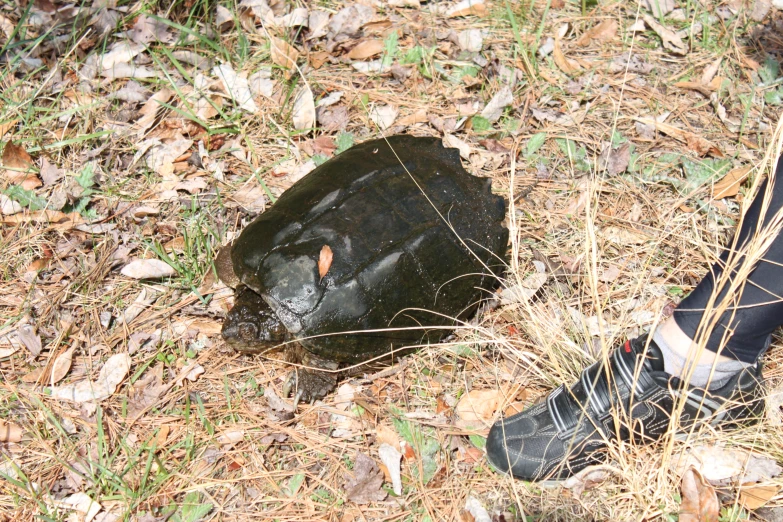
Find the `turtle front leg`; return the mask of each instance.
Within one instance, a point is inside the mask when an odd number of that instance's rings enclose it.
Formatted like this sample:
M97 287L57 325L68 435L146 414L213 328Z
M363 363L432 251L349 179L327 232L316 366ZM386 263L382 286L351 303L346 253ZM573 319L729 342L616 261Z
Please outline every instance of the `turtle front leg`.
M289 396L293 391L295 407L301 401L309 403L324 397L336 387L338 373L333 371L338 369L338 363L321 358L306 351L302 356L302 364L310 368L296 368L290 372L283 386L283 396ZM318 368L332 371L324 371L313 368Z

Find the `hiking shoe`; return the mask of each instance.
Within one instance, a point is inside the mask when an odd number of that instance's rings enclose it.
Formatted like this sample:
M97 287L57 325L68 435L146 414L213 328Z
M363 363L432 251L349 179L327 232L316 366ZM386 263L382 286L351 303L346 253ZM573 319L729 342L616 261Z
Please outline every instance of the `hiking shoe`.
M684 431L698 424L707 424L720 428L753 422L763 414L765 393L762 383L761 367L759 363L744 369L730 378L714 384L707 390L689 386L664 371L663 358L659 347L645 336L624 343L609 355L609 372L601 360L584 369L578 382L569 389L562 385L537 404L522 412L494 423L489 433L486 446L488 460L496 469L524 480L563 479L592 464L603 462L606 456L604 450L609 440L617 439L648 443L661 438L669 429L672 412L682 404L682 410L677 428Z

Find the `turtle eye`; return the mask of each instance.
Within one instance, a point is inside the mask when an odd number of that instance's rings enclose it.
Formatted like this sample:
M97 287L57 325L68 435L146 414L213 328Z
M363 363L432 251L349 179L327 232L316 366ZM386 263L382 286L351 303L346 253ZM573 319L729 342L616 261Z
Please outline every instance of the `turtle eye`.
M241 323L238 328L239 338L247 342L256 340L258 329L256 325L252 323Z

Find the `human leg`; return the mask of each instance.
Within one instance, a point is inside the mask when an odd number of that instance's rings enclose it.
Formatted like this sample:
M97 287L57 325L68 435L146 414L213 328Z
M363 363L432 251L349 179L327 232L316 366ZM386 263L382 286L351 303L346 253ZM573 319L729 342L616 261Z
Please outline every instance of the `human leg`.
M560 386L544 400L521 413L499 421L492 427L487 442L487 457L496 468L524 479L562 478L602 459L600 452L612 438L650 442L658 439L670 429L671 416L678 401L683 401L679 422L681 429L706 421L719 428L756 418L763 412L763 386L758 357L767 345L772 330L783 322L783 262L783 239L769 237L764 247L765 257L754 264L759 252L748 248L750 239L776 220L777 211L783 208L783 183L765 182L748 211L735 243L737 250L745 250L739 257L729 247L704 280L652 337L644 336L615 349L606 361L600 361L585 370L579 381L570 388ZM715 324L704 351L692 340ZM727 264L732 267L731 277L720 278ZM704 311L716 306L720 313L713 318ZM729 306L721 305L727 295L732 297ZM744 267L736 259L749 261ZM782 159L775 174L783 169Z

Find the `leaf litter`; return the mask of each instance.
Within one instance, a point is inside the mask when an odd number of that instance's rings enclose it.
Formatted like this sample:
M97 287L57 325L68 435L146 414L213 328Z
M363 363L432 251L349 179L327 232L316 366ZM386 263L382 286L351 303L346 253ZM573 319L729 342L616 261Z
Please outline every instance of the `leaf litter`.
M576 520L649 518L649 505L677 514L681 480L656 480L659 448L635 448L632 464L611 452L612 472L581 475L575 484L533 492L490 471L483 458L483 432L502 411L517 411L558 384L574 379L608 331L623 336L651 323L665 303L690 290L704 267L705 252L727 238L777 120L772 113L783 98L776 85L779 56L769 42L749 45L779 23L779 12L769 5L691 6L665 1L647 2L637 23L636 6L601 5L582 13L578 4L449 2L435 4L396 0L379 5L344 3L296 6L277 1L245 0L209 7L213 22L162 6L97 4L56 9L47 2L33 2L27 22L11 11L3 12L0 27L12 43L7 66L26 87L12 90L22 105L53 116L41 124L5 103L0 125L4 145L2 182L4 265L0 351L9 450L34 489L54 483L47 505L111 521L117 491L82 490L60 462L99 461L98 425L110 430L102 445L122 456L108 464L141 501L130 520L153 520L156 512L196 521L214 509L194 487L218 499L226 517L258 508L270 519L320 519L343 502L363 504L361 516L347 508L344 519L382 519L388 503L436 519L510 517L508 510L554 520L565 508ZM493 178L495 192L514 195L519 237L547 259L562 260L565 272L540 271L524 248L512 265L518 269L474 331L457 330L448 346L425 349L383 376L354 385L351 400L330 396L321 403L294 407L278 394L288 367L274 358L241 357L225 349L217 333L232 294L208 276L214 251L320 162L379 132L442 136L479 176ZM734 489L744 510L779 502L773 452L718 484L689 478L687 494L703 513L710 487ZM143 487L149 426L169 426L151 468L161 480L155 490ZM781 444L774 427L709 437L775 448ZM74 38L54 17L94 20L103 38ZM11 35L16 26L52 32L20 55L25 40ZM4 506L17 505L21 521L37 515L34 502L3 494ZM74 182L88 160L98 167L86 188ZM709 38L726 30L737 37L727 47ZM595 237L585 232L587 208L595 212ZM185 439L200 459L182 460ZM597 249L597 267L584 253L593 240ZM184 462L175 476L159 463ZM147 265L128 278L130 259ZM767 357L780 360L777 340ZM591 503L573 500L589 489ZM507 391L524 385L524 396Z

